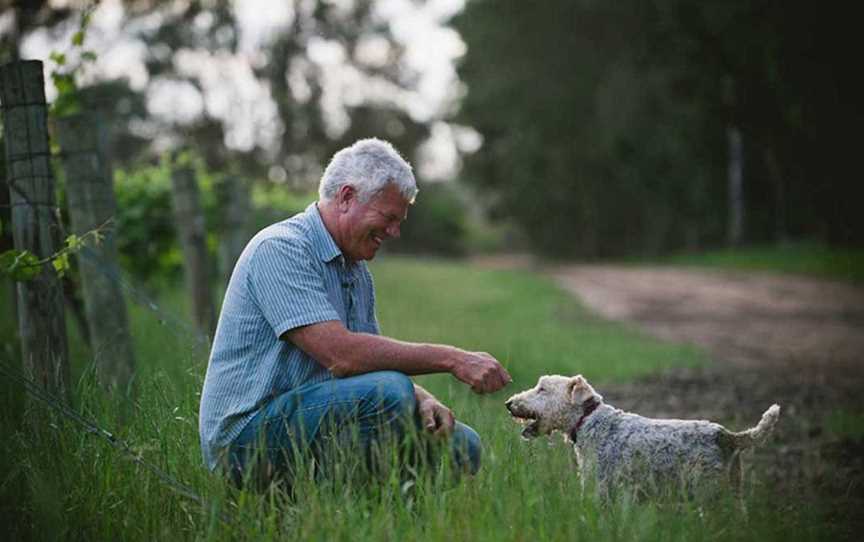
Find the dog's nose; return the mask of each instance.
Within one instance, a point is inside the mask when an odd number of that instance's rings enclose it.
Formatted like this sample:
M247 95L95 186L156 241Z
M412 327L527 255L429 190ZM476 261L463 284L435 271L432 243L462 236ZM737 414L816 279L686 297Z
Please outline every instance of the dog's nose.
M508 399L505 403L506 408L510 411L512 411L512 398L510 399Z

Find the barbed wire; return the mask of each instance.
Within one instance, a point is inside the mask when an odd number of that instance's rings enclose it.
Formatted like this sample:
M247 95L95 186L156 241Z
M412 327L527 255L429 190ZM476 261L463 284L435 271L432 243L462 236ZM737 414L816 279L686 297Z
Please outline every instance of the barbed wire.
M206 349L209 353L210 343L209 337L194 326L181 317L172 314L163 309L147 294L140 288L133 285L131 281L123 277L119 268L105 265L103 260L90 247L84 246L78 254L93 264L93 268L120 287L125 292L130 295L132 301L156 315L159 322L178 338L189 340L198 348Z
M0 361L0 373L22 384L28 395L37 399L52 409L83 428L86 433L100 437L125 457L150 472L173 491L179 495L195 502L204 509L216 509L211 503L196 493L193 488L181 482L156 466L147 461L126 442L93 421L86 418L70 407L13 367L5 359ZM219 516L225 523L230 523L232 518L223 512L219 512Z
M165 327L178 338L189 340L198 348L203 348L209 351L210 343L208 336L183 319L165 311L141 288L134 286L131 281L123 277L118 267L106 265L96 252L84 245L78 253L91 262L93 268L120 287L125 292L130 295L131 300L156 315L161 325L170 324ZM52 207L55 212L51 213L53 224L64 238L68 237L68 233L62 221L61 210L58 205L40 204L46 207ZM20 205L40 206L39 202L34 202L13 183L6 181L0 181L0 184L5 184L21 198L24 202L12 203L9 207Z

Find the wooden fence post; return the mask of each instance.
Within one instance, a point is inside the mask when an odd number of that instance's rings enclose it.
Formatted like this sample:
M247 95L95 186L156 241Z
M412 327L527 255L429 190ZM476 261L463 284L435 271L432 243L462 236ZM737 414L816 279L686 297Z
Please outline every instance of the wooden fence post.
M235 264L246 244L250 240L248 221L251 206L249 185L245 180L235 175L228 175L219 186L220 201L225 201L224 220L220 234L220 273L226 285L229 280Z
M208 261L206 242L206 223L200 203L200 194L194 169L191 164L176 159L172 160L171 173L173 192L172 196L175 221L184 259L184 269L186 286L191 298L193 317L199 330L212 339L216 323L215 310L212 299L209 278L210 268Z
M103 231L103 238L100 245L86 248L86 253L78 256L85 310L91 338L92 349L99 380L106 387L128 393L135 371L135 360L125 300L117 279L119 272L114 234L110 226ZM116 203L107 151L108 133L100 115L81 114L58 119L55 123L65 172L69 213L73 234L82 235L109 222L116 215Z
M53 256L59 247L59 228L47 128L47 114L42 61L22 61L0 66L0 99L2 103L7 173L5 181L9 184L14 245L16 249L29 251L41 259ZM51 262L44 264L40 273L34 280L17 284L19 323L24 366L30 377L51 393L65 399L69 397L69 362L62 288Z

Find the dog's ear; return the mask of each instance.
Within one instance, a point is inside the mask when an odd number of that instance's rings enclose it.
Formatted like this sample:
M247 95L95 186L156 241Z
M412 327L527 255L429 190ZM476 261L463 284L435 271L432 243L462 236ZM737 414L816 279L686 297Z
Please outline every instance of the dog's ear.
M587 384L586 380L580 374L571 378L567 385L568 397L571 403L581 403L586 390Z

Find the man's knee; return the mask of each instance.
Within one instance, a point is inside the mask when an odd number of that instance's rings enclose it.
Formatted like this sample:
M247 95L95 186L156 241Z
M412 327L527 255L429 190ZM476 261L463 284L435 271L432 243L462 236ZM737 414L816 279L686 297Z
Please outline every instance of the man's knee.
M479 471L481 465L482 453L482 442L480 437L477 432L467 425L457 422L456 426L453 433L451 442L453 459L459 468L473 475Z
M413 383L409 377L402 373L395 371L380 371L366 374L372 381L371 383L374 387L374 394L382 409L391 412L397 412L407 415L412 415L416 407L416 402Z

